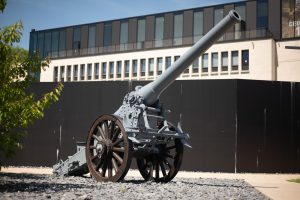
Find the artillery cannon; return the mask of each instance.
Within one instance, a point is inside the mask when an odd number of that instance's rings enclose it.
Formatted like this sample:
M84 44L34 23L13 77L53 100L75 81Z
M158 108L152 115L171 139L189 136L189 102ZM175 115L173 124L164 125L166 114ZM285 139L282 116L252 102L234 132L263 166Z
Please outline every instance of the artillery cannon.
M66 160L54 165L54 174L63 175L82 175L89 172L98 181L118 181L124 178L128 171L133 157L137 159L137 166L142 176L146 180L153 180L157 182L167 182L173 179L176 175L180 168L182 161L184 146L192 147L187 142L190 136L182 131L180 124L177 127L166 120L166 111L159 101L159 97L166 88L175 81L178 76L198 57L203 53L216 41L222 36L227 29L235 23L241 20L240 15L233 10L184 54L172 65L154 81L144 86L137 86L135 90L125 95L123 102L119 109L113 115L102 115L95 120L89 131L85 145L77 148L77 153Z

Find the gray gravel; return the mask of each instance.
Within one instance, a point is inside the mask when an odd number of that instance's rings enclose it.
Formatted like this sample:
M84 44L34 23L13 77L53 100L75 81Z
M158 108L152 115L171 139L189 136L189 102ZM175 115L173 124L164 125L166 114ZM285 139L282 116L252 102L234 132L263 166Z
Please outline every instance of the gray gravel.
M242 180L214 179L198 179L176 178L172 181L164 184L152 182L144 182L142 178L132 177L126 177L124 181L117 183L103 183L97 182L93 179L88 177L57 177L49 175L23 174L0 173L0 199L83 199L87 200L92 199L115 199L119 200L128 199L141 199L145 200L152 199L223 199L269 199L262 194L250 185Z

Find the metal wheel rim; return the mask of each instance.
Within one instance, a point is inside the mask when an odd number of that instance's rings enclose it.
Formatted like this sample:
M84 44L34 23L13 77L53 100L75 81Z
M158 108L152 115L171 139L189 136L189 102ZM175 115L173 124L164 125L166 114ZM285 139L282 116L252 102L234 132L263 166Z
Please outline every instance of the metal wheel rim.
M132 155L132 148L131 143L128 139L127 135L121 121L115 116L111 115L103 115L96 119L91 128L88 135L86 147L86 158L88 167L91 174L97 181L109 181L116 182L123 179L127 173L129 169L131 163Z
M148 181L148 180L152 180L156 182L169 182L175 177L179 170L181 166L183 154L183 145L179 139L176 139L169 143L167 145L163 147L165 149L159 154L152 154L148 156L144 157L137 158L137 165L140 172L144 179Z

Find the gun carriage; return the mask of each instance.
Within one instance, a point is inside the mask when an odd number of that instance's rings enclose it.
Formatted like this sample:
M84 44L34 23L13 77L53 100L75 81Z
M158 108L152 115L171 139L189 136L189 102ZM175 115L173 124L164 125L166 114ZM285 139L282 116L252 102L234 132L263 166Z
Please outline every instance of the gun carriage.
M78 147L77 153L66 160L54 165L54 174L63 175L82 175L89 172L98 181L111 181L115 182L124 178L130 167L132 158L136 158L138 169L145 180L153 180L157 182L167 182L173 179L179 170L182 162L184 146L191 147L188 143L189 135L183 132L181 128L180 123L176 126L166 120L167 111L159 101L159 97L166 88L173 83L180 74L198 57L203 53L216 41L222 36L229 27L236 23L241 21L239 14L233 10L186 52L180 58L155 80L144 86L137 86L135 90L125 95L123 102L119 109L114 114L108 115L103 115L96 119L90 128L85 146Z

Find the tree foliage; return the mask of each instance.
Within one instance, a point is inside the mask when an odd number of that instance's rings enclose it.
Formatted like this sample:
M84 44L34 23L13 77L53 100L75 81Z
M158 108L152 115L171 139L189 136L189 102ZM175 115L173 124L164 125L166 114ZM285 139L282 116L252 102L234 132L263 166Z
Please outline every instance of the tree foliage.
M49 65L49 59L42 59L37 55L30 55L25 49L18 47L14 47L21 39L23 27L20 21L10 26L0 28L0 156L11 157L15 154L16 150L22 148L21 140L25 132L24 130L37 119L43 118L45 109L49 107L54 102L58 101L63 86L60 82L54 90L44 94L42 98L37 99L33 93L29 94L28 89L31 83L36 81L36 74ZM4 10L6 4L6 0L0 0L0 12Z

